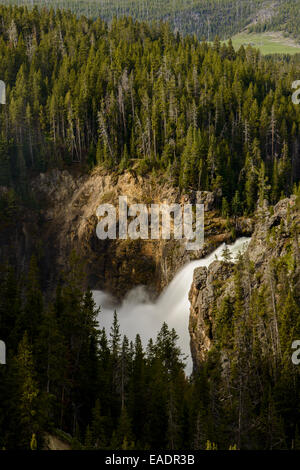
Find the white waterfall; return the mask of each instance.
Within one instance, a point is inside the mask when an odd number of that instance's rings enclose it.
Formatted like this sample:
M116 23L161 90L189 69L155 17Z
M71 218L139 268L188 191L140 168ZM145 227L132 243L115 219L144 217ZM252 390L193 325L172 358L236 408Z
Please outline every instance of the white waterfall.
M216 258L222 259L222 252L225 246L225 243L220 246L210 255L202 259L189 262L181 269L177 273L172 281L154 302L150 300L146 287L140 286L135 288L130 291L119 306L110 295L102 291L93 291L96 304L101 307L99 322L101 328L105 327L108 334L112 323L114 309L116 310L119 318L121 333L126 334L129 339L134 341L136 334L139 333L145 346L151 337L155 340L158 332L165 321L170 328L174 328L179 336L178 344L184 355L188 357L187 361L186 372L188 375L192 370L192 364L190 352L190 338L188 329L190 304L188 299L188 295L193 279L193 272L195 268L202 266L208 267ZM244 251L251 238L244 237L239 239L233 244L228 246L233 258L237 255L239 251Z

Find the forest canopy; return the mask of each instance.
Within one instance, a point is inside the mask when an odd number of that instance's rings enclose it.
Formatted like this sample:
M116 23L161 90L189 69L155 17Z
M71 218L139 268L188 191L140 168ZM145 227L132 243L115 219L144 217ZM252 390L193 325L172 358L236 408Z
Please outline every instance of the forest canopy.
M169 22L172 30L185 34L194 34L200 39L212 40L217 34L224 40L240 32L246 27L258 31L281 31L285 34L300 39L300 29L298 16L300 9L300 0L279 0L275 3L271 0L141 0L50 0L46 2L42 0L1 0L4 5L24 5L30 8L35 5L41 8L46 7L69 10L79 16L83 15L95 19L99 17L110 23L113 18L129 16L135 19L148 22L159 21Z
M300 57L284 57L262 58L258 51L250 47L235 52L231 44L222 45L217 37L211 46L190 36L184 37L172 33L168 24L152 26L125 18L113 21L109 26L99 18L95 21L63 11L0 7L0 76L7 86L7 105L0 108L0 154L1 184L9 185L14 181L25 182L28 171L43 171L54 166L83 164L92 167L99 164L122 171L135 165L141 173L160 171L184 190L194 189L209 190L218 188L229 205L236 199L236 212L253 212L259 190L274 203L282 194L290 194L300 175L299 144L300 107L292 103L292 83L300 77Z
M291 341L300 335L298 227L295 222L299 207L300 143L300 107L292 102L292 83L300 78L300 58L285 56L263 57L251 46L235 51L230 40L226 46L216 37L212 45L191 35L181 36L167 23L150 24L129 18L114 19L109 23L63 10L32 9L0 6L0 79L6 83L7 104L0 107L0 204L1 228L20 221L18 198L33 175L54 168L75 168L85 172L99 165L117 173L127 170L164 177L184 191L197 190L217 191L221 196L224 215L254 214L257 200L273 203L295 191L293 205L284 221L276 218L262 228L270 255L267 265L253 264L247 256L239 258L233 270L232 294L213 304L214 325L207 326L214 340L211 350L191 378L186 375L176 332L164 324L156 338L143 345L139 334L133 343L122 337L116 313L110 332L102 329L101 314L94 301L91 290L84 288L84 268L75 253L57 274L52 297L43 290L40 257L32 256L29 269L23 272L4 262L0 267L0 337L7 345L7 365L0 369L0 449L43 449L47 434L63 436L74 449L279 449L299 449L299 370L291 365ZM270 256L279 239L286 245L285 257ZM218 293L221 289L222 281L213 283ZM267 268L267 281L258 284Z

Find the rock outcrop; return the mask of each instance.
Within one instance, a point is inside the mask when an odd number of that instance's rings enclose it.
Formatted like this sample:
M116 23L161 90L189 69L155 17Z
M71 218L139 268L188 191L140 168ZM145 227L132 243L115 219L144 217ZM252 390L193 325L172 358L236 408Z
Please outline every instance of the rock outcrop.
M251 282L250 290L258 289L261 285L269 283L271 260L277 260L291 253L291 247L295 256L295 261L300 268L299 238L300 226L300 208L295 195L278 202L274 209L266 207L257 211L255 219L255 229L244 256L255 274ZM215 261L208 267L195 268L193 280L189 295L189 299L191 304L189 326L191 341L191 350L195 370L207 356L208 351L212 348L214 340L213 333L216 313L225 297L234 297L234 266L233 262ZM276 302L276 296L273 301Z
M213 338L212 330L213 320L213 308L216 295L216 289L220 287L216 285L215 280L224 283L229 279L233 272L233 263L225 263L216 260L212 262L209 268L203 267L196 268L194 272L193 281L189 295L189 299L191 304L189 325L191 340L191 352L194 364L197 364L205 359L207 352L210 350Z

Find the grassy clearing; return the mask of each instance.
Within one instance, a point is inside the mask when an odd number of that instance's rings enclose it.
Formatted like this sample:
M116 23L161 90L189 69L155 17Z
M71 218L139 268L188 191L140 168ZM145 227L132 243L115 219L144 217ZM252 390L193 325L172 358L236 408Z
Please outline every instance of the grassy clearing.
M250 44L252 46L259 49L263 55L279 53L277 54L293 54L300 53L300 44L296 42L289 38L285 38L284 36L279 33L250 33L244 32L236 35L232 37L232 40L234 48L237 49L242 45L246 46Z

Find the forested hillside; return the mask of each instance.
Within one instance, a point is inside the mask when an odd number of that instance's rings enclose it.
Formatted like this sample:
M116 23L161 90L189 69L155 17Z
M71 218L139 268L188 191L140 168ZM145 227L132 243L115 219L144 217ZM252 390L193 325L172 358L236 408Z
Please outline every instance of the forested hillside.
M30 8L33 5L61 8L71 11L79 16L83 14L93 18L100 17L104 20L109 22L115 17L130 16L141 21L168 21L172 29L177 30L184 34L195 34L200 38L213 39L216 34L225 39L241 30L254 18L256 13L262 5L270 5L271 1L255 0L250 1L244 0L149 0L51 0L46 2L42 0L24 0L20 2L13 0L3 0L4 4L26 5Z
M276 6L275 13L272 17L264 21L259 22L255 27L249 29L262 32L266 30L273 31L283 31L287 35L295 38L299 40L300 38L300 23L299 18L300 4L300 0L284 0L286 1L276 2Z
M219 190L222 195L224 211L236 214L251 213L255 207L258 191L275 203L282 194L290 194L300 175L299 146L300 107L292 103L292 82L300 76L300 61L298 57L287 59L263 59L256 50L241 48L236 54L230 43L227 47L216 40L212 47L191 37L182 38L172 33L166 24L154 27L124 19L113 22L110 28L100 19L94 22L83 17L79 19L67 12L52 12L1 7L0 77L7 83L7 106L1 107L1 185L8 185L18 180L19 188L25 186L28 171L42 171L54 166L73 165L95 165L102 164L111 169L135 168L139 173L158 172L183 189Z
M67 9L79 16L83 15L93 18L100 17L106 21L111 22L114 17L130 16L141 21L168 21L173 30L185 34L196 34L199 39L213 40L216 34L222 39L227 39L250 25L250 30L262 32L266 30L273 31L282 31L292 37L300 39L299 13L300 9L300 0L254 0L250 1L244 0L99 0L50 0L46 2L42 0L3 0L2 4L13 5L27 5L30 9L33 5Z

